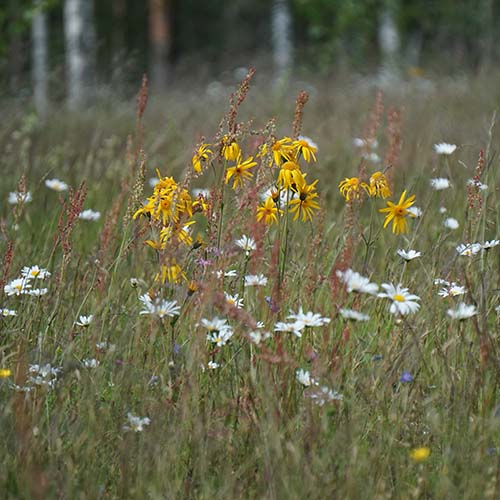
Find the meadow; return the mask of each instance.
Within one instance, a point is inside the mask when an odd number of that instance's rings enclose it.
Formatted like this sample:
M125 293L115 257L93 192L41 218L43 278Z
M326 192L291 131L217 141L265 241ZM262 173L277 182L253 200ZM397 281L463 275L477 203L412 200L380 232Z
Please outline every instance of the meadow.
M1 498L326 498L500 498L500 329L499 140L496 111L500 101L499 74L409 81L385 93L360 80L301 82L282 92L270 90L265 75L249 73L241 82L203 86L187 91L182 84L163 97L152 93L144 80L135 101L124 102L110 96L78 114L55 108L44 122L21 103L6 102L0 133L0 256L0 465Z

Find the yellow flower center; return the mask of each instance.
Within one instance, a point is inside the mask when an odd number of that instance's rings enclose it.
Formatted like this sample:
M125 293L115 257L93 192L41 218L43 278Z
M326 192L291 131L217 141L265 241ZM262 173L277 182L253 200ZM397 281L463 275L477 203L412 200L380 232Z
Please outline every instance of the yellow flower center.
M404 296L399 294L397 294L393 296L393 300L400 302L405 302L405 300L406 300Z

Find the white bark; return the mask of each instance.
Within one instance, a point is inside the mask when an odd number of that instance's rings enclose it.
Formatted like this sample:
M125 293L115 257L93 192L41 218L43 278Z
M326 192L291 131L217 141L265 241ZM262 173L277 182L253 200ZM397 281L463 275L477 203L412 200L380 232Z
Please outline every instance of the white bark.
M36 110L41 117L46 116L48 105L48 32L47 17L45 12L41 7L41 0L34 0L35 10L33 15L31 28L32 34L32 68L33 90L34 103Z
M399 66L400 36L391 8L385 7L382 11L379 18L378 37L382 64L380 77L384 80L392 81L398 79L399 75Z
M95 51L95 37L93 19L93 0L65 0L64 9L64 22L66 45L66 63L67 85L68 105L70 109L79 109L85 104L92 92L94 83Z
M292 18L290 10L290 6L288 0L274 0L272 5L271 16L272 41L274 65L277 79L280 80L286 79L291 70L293 59L292 26Z

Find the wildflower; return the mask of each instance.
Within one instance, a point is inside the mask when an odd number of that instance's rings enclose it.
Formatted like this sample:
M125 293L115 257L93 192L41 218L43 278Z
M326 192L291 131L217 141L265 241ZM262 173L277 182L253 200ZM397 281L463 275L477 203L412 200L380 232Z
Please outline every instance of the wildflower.
M249 157L246 161L241 162L241 156L237 161L236 165L227 169L225 181L227 185L229 181L234 175L234 179L232 188L233 190L238 187L243 187L243 179L249 179L254 175L248 170L258 164L254 160L253 162L253 157Z
M378 210L382 213L387 213L383 226L385 229L392 220L393 223L392 228L392 232L396 234L406 233L408 230L406 218L409 215L408 208L414 203L415 195L411 196L405 200L406 196L406 189L402 194L397 204L395 204L389 201L387 203L388 207Z
M87 358L82 360L83 365L87 368L95 368L99 366L99 361L94 358Z
M298 197L290 201L289 204L291 213L295 212L293 220L297 220L300 214L302 222L306 222L308 219L312 221L313 211L320 208L318 204L315 200L319 195L315 192L315 186L318 181L316 179L312 184L308 185L304 183L303 185L297 185L297 189Z
M239 158L241 154L241 150L238 144L234 140L230 141L229 137L227 135L222 138L222 154L225 159L229 161L235 161Z
M306 370L301 369L297 369L299 370L296 370L296 380L305 387L308 387L314 384L314 379L310 377L310 372Z
M217 278L220 279L224 276L225 277L237 277L238 275L237 271L235 270L231 270L224 272L221 270L216 270L215 273Z
M314 400L314 402L320 406L322 406L326 403L334 401L338 401L343 400L343 395L326 386L322 386L316 391L308 393L309 397Z
M210 144L201 144L198 148L195 153L192 157L192 164L194 169L197 173L201 173L203 167L205 163L209 158L209 155L213 153L209 148Z
M207 368L212 369L216 369L220 367L221 365L218 363L213 361L209 361L207 364Z
M243 306L243 298L239 298L239 294L231 295L225 292L224 291L225 298L227 303L237 308L242 308Z
M443 223L444 227L453 230L455 230L459 228L459 223L455 218L449 217L450 218L445 219Z
M452 283L447 286L448 287L443 287L438 293L438 295L444 298L451 296L452 297L463 295L466 293L466 288L463 286L457 285L456 283Z
M13 205L18 204L22 204L27 203L32 201L32 196L30 192L29 191L24 193L20 192L10 192L8 198L8 203Z
M128 425L123 426L123 430L126 431L142 432L144 429L144 427L150 425L151 421L149 417L138 417L129 412L127 415Z
M1 369L0 370L0 379L5 378L11 377L12 373L10 369L3 368Z
M421 252L416 251L414 250L410 250L406 251L402 249L398 249L396 253L399 256L406 261L410 261L421 256Z
M268 282L268 278L263 275L264 274L260 274L258 275L246 275L244 278L244 285L245 287L254 286L266 286Z
M17 316L17 312L14 310L9 309L5 308L0 308L0 317L12 317Z
M285 190L290 189L297 191L299 187L305 184L305 176L301 171L299 166L296 162L292 161L287 161L282 164L280 171L278 175L277 184L278 187Z
M282 206L295 196L295 192L290 190L283 189L279 190L273 185L273 186L267 189L260 196L262 201L266 201L266 199L270 197L276 205Z
M297 324L296 326L303 325L302 329L305 327L317 327L325 325L331 322L330 318L323 317L319 314L311 312L304 313L302 307L299 307L299 311L296 313L291 312L287 319L294 319Z
M63 192L68 190L68 185L64 182L60 180L56 179L46 179L45 182L46 187L53 190L57 192Z
M53 388L57 382L57 378L62 369L61 367L53 367L48 363L44 365L33 364L35 365L30 365L28 370L30 375L28 379L30 383L40 386L47 386L45 387Z
M277 216L280 211L271 197L268 197L261 206L257 208L257 216L256 214L257 221L263 220L265 224L270 225L278 222Z
M479 243L474 243L470 244L461 244L456 247L456 249L457 253L461 256L465 256L470 257L478 253L482 250L483 246Z
M382 284L382 289L383 287L386 293L379 293L378 296L382 298L387 298L393 301L390 307L390 312L393 314L399 314L404 315L416 312L420 306L417 301L421 299L417 296L409 293L407 288L403 288L399 283L396 287L392 284Z
M369 279L360 275L359 273L355 272L351 269L347 269L346 271L337 270L336 274L339 279L343 281L346 285L346 289L348 293L355 292L361 293L376 294L379 288L377 284L370 283Z
M148 181L149 186L153 189L157 186L160 180L156 177L152 177L154 178L150 178Z
M339 183L338 187L341 194L345 197L346 201L350 201L352 199L358 199L361 195L361 190L362 184L359 178L355 177L351 178L346 178Z
M93 319L93 315L87 315L89 316L84 315L80 315L78 321L75 321L75 325L83 327L88 327L92 321Z
M433 189L437 191L446 189L450 187L450 183L448 179L446 178L434 178L430 180L430 184Z
M412 374L406 371L403 371L400 378L400 382L405 383L409 383L413 381L413 379L414 379Z
M318 148L316 144L309 138L304 136L299 136L297 140L292 142L292 147L296 149L299 154L303 157L305 161L309 163L311 160L316 161L315 153L317 152Z
M411 450L410 454L410 458L416 462L423 462L427 460L429 458L431 449L427 447L419 447Z
M230 329L230 327L227 323L227 319L221 319L215 316L212 320L202 319L202 324L205 329L209 332L218 332L225 329Z
M249 332L249 336L252 341L253 342L258 345L263 341L271 337L271 335L268 331L264 332L257 330L258 331L253 331Z
M30 279L40 279L42 280L46 278L51 276L50 272L43 268L41 268L37 265L32 266L26 266L21 270L21 274L23 278Z
M171 317L180 315L180 307L175 300L173 301L163 300L160 298L151 299L150 294L144 294L139 297L140 302L142 303L144 308L139 314L142 315L153 315L157 316L161 319L166 316Z
M97 221L101 217L101 213L98 211L93 211L92 209L88 209L83 211L79 214L79 218L83 220L92 221Z
M487 241L482 244L482 248L485 250L488 250L497 246L500 245L500 240L495 240L497 239L493 240Z
M217 331L207 332L207 340L212 343L219 347L223 346L230 340L233 335L233 330L229 327L225 328Z
M456 150L457 146L453 144L443 143L436 143L438 144L434 144L433 148L436 153L442 155L450 155Z
M382 172L378 171L372 174L369 180L369 184L363 183L362 182L362 186L370 197L378 197L387 198L392 194L385 176Z
M282 138L282 139L275 141L271 148L272 153L275 164L279 167L283 162L283 160L288 161L291 159L291 155L292 151L291 144L292 140L287 137Z
M255 251L257 247L254 239L245 235L244 234L241 238L235 241L235 244L242 249L245 250L246 254L249 255L251 251Z
M410 206L412 207L407 208L407 210L411 217L418 218L422 216L423 212L419 207L415 206Z
M370 319L369 315L350 309L341 308L339 312L340 312L341 316L345 319L357 321L367 321Z
M375 139L370 139L356 138L354 139L353 140L353 145L358 148L364 148L368 147L374 149L378 148L378 141Z
M439 213L441 214L445 214L447 212L447 208L443 206L439 208Z
M11 281L11 282L4 286L4 291L8 297L13 295L18 296L27 292L27 290L31 288L31 284L27 278L18 278Z
M461 321L469 318L477 314L476 306L472 305L468 305L462 302L458 304L457 309L448 309L447 314L450 318L455 319Z
M472 178L467 181L467 185L472 186L476 188L481 191L484 191L488 189L488 185L482 183L477 179Z
M279 332L285 332L292 333L298 337L302 337L302 331L304 327L305 326L301 323L297 322L289 323L281 322L277 322L274 327L274 331Z
M130 278L129 281L131 287L133 288L137 288L139 284L139 279L135 278Z

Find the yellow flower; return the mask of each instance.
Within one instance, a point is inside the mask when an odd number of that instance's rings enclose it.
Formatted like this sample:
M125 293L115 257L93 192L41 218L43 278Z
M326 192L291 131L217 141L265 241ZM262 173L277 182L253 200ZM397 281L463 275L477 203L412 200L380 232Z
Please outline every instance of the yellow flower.
M307 222L307 218L312 221L313 211L320 208L318 204L315 200L319 195L315 192L315 186L318 180L309 185L305 184L299 187L297 192L298 196L289 202L290 210L291 213L295 212L294 220L298 220L300 214L303 222Z
M378 210L382 213L387 213L383 227L386 228L391 221L393 221L392 232L396 234L404 233L408 231L406 217L411 214L407 209L415 202L415 195L410 196L409 198L405 200L406 194L406 189L402 194L397 205L389 201L387 203L388 207Z
M305 185L305 178L304 174L300 171L300 167L296 162L290 161L286 161L282 166L279 173L278 177L277 184L279 188L288 189L292 189L297 191L299 187Z
M5 369L0 369L0 379L3 378L11 377L12 373L10 369L7 369L3 368Z
M272 196L268 196L264 202L257 210L257 221L264 219L264 223L270 225L278 221L277 215L280 212L277 207L275 202L273 200Z
M388 184L387 179L383 173L379 171L373 173L369 180L369 184L363 183L362 182L362 186L371 198L376 196L384 198L384 199L388 197L392 194Z
M311 160L316 161L315 152L316 154L317 148L310 144L307 140L303 139L300 139L293 141L292 146L299 154L301 154L305 161L309 163Z
M284 138L276 141L271 147L272 152L274 161L277 166L281 166L283 160L288 161L292 159L293 154L293 150L291 146L292 141L289 137L284 137Z
M173 261L165 265L161 266L161 282L164 283L167 281L170 283L178 283L182 280L187 281L187 277L185 273L177 262ZM154 278L156 279L160 278L160 275L158 275Z
M197 173L201 173L203 165L209 158L209 154L212 154L212 152L209 148L210 144L201 144L198 148L192 158L192 164L194 169Z
M235 161L241 156L241 151L239 145L234 141L230 141L229 136L225 135L222 140L222 154L226 160L231 161Z
M361 193L360 189L361 185L359 178L354 177L352 178L346 178L342 181L338 185L340 193L345 197L346 201L350 201L352 199L356 199L360 197Z
M410 454L410 458L417 462L422 462L426 461L429 457L431 451L429 447L419 447L411 450Z
M227 169L226 177L225 182L228 183L230 179L234 176L234 180L233 184L232 189L236 189L237 186L243 187L243 179L249 179L254 175L247 170L253 167L258 164L254 161L253 162L253 157L249 157L248 159L241 163L241 156L236 165Z

